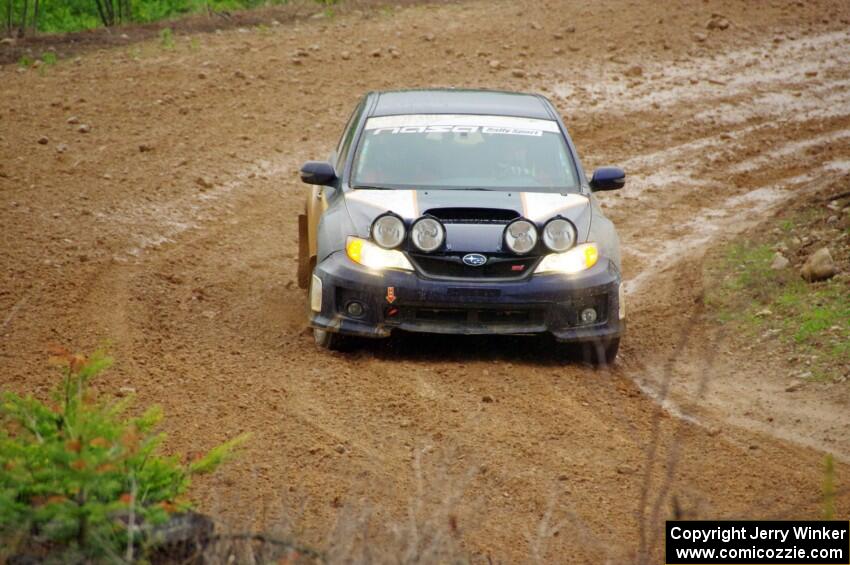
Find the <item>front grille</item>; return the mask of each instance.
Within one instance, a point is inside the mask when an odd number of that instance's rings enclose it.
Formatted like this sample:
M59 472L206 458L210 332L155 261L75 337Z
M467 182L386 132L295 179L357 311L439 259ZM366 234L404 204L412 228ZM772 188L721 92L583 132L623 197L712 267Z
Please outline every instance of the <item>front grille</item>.
M414 310L413 317L416 321L469 324L503 325L518 324L539 324L543 322L544 314L542 310L522 308L514 309L477 309L443 308L420 308Z
M537 256L523 257L505 257L489 256L487 264L480 266L470 266L463 263L462 258L465 254L430 255L410 254L411 258L420 271L427 276L437 278L477 279L485 278L500 279L521 279L531 272L539 259Z

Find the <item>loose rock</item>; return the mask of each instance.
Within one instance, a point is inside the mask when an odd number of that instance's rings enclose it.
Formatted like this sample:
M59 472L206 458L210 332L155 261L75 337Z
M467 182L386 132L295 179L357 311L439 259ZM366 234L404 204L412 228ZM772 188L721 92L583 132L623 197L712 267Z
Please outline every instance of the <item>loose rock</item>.
M49 139L45 136L41 136L37 141L39 144L44 145L48 144L49 143Z
M513 69L511 72L512 76L516 78L523 78L527 76L527 72L521 69Z
M785 392L791 393L799 390L803 387L804 383L801 381L792 381L785 387Z
M786 268L790 265L790 261L781 253L777 252L774 257L770 265L771 270L782 270Z
M730 24L728 19L718 14L713 14L709 20L706 25L706 29L711 30L725 30L729 28Z
M801 270L801 274L804 279L809 282L815 282L829 279L837 274L837 269L830 252L828 248L824 247L819 249L809 256Z
M202 176L197 178L195 182L199 186L203 189L209 189L213 187L213 183L208 179Z

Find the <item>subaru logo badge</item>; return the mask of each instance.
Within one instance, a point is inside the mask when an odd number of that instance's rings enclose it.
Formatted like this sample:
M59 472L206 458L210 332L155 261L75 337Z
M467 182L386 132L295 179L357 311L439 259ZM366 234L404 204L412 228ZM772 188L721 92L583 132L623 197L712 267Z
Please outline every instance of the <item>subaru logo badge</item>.
M487 262L487 257L481 254L475 253L471 253L463 256L462 260L464 264L475 267L482 266Z

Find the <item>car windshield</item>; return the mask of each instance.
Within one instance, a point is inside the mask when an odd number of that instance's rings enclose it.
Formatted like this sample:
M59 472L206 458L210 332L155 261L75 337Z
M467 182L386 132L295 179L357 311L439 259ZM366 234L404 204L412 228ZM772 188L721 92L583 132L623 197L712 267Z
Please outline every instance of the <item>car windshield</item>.
M354 188L407 188L506 190L519 190L535 192L578 192L576 168L557 123L550 120L495 116L461 115L398 115L368 118L356 155L351 183Z

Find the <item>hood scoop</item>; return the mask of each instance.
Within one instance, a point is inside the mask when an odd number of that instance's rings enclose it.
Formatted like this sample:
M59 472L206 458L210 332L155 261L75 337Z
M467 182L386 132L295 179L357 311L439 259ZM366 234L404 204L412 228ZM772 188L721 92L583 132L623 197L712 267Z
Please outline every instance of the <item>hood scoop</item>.
M431 208L425 211L425 214L433 216L445 224L506 224L521 216L517 210L493 208L479 208L447 207L445 208Z

